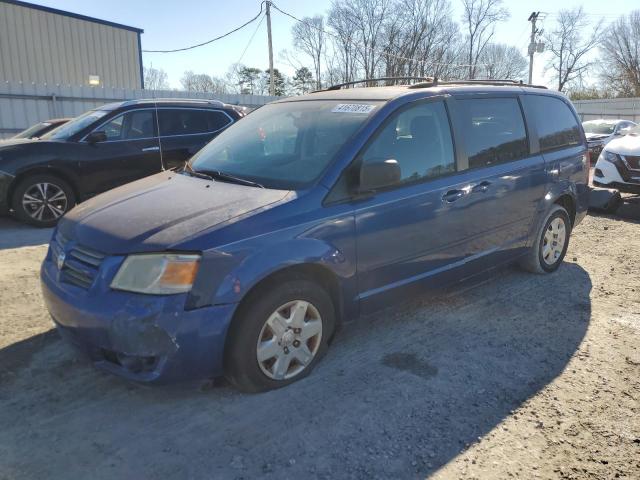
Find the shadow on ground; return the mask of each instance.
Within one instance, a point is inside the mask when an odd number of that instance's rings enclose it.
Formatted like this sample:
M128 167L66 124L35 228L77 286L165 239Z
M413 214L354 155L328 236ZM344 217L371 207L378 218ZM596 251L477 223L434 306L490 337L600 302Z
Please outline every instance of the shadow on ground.
M536 276L509 269L488 282L416 299L412 304L392 308L345 326L312 376L287 388L258 395L244 395L225 385L201 390L185 386L149 388L130 384L92 369L51 332L0 350L0 459L0 478L258 478L423 478L451 460L465 448L495 428L506 416L561 373L583 339L589 323L591 282L587 273L577 264L567 263L554 275Z
M617 210L615 216L621 218L628 220L632 220L640 222L640 195L625 195L622 199L623 201Z
M0 250L16 248L28 246L34 246L48 243L52 234L52 228L43 229L23 224L10 217L0 217L0 231L3 235L0 235Z

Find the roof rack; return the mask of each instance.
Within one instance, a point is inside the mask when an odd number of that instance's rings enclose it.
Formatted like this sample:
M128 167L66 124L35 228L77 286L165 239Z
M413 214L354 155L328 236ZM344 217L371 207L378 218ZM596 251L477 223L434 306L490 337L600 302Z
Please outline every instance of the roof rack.
M344 87L364 83L369 83L385 81L386 82L394 82L408 80L418 80L424 83L427 82L433 81L433 77L409 76L404 76L402 77L383 77L368 79L359 80L342 83L333 85L323 90L317 90L317 92L322 91L327 91L338 90Z
M522 80L504 79L487 79L465 80L458 80L440 81L435 77L430 81L418 83L409 86L407 87L412 89L425 88L436 86L457 85L480 85L503 86L513 86L511 85L531 87L533 88L548 89L544 86L525 84Z
M169 102L182 103L207 104L214 105L218 107L224 106L224 103L219 100L213 99L185 98L176 98L153 98L133 99L124 101L122 106L136 105L134 104L147 103Z

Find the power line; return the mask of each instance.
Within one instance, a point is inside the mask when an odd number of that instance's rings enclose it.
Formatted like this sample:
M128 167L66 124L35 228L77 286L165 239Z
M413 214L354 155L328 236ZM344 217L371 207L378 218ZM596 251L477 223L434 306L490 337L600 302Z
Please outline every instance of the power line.
M147 53L171 53L185 51L193 49L210 44L214 42L224 38L240 30L258 19L262 15L264 4L267 2L262 1L260 5L260 12L251 19L245 23L224 34L204 42L194 45L182 48L167 50L142 50L142 52Z
M259 29L263 22L265 18L264 14L261 19L253 33L250 38L246 46L241 55L236 63L236 64L240 64L252 42Z

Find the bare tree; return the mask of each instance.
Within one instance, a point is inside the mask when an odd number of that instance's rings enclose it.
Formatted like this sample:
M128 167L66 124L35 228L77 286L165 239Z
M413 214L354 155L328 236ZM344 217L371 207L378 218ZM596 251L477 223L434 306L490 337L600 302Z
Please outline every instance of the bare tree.
M600 39L600 32L602 25L602 20L592 26L584 13L582 6L569 10L560 10L554 30L545 36L545 40L553 57L548 66L554 73L559 91L563 91L567 84L579 78L594 62L589 59L589 54L597 45Z
M615 94L622 96L640 96L640 10L636 10L620 18L606 29L602 38L601 55L600 61L603 66L603 78Z
M355 33L350 11L343 3L334 2L330 10L328 18L328 24L333 33L332 42L333 48L337 58L338 68L342 71L341 80L347 82L355 80L356 72Z
M488 44L480 58L485 67L488 79L521 79L525 75L528 64L527 60L516 47L503 44Z
M341 8L347 25L353 30L353 37L352 42L354 57L360 68L365 78L374 78L385 61L383 49L385 42L385 22L390 22L389 18L395 18L392 10L393 0L341 0L333 3Z
M168 76L166 72L162 69L157 69L152 66L148 68L144 67L143 71L144 83L144 88L152 90L163 90L169 89Z
M192 71L185 71L180 81L183 87L186 91L197 92L217 93L218 94L226 93L227 89L226 83L224 80L204 74L197 74Z
M396 21L388 21L385 26L386 40L385 50L386 74L390 76L413 76L440 75L441 71L443 56L458 57L450 54L455 48L459 32L456 24L450 20L451 12L451 6L448 0L399 0L393 9L397 17Z
M509 15L508 11L502 7L502 0L462 0L463 8L463 21L467 34L467 50L468 78L472 79L476 77L478 63L485 49L493 37L495 32L495 27L497 23L508 19Z
M315 73L316 87L321 89L321 61L326 44L324 29L324 21L323 17L318 15L313 17L306 17L292 27L293 44L296 49L306 54L312 58Z

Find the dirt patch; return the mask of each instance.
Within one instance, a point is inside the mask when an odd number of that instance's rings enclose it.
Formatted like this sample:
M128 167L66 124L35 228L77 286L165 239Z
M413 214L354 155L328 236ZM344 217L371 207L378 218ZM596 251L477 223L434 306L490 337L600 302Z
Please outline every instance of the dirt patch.
M187 386L144 388L95 371L54 335L40 295L38 270L50 232L21 229L9 223L0 226L0 376L0 479L27 478L353 478L543 478L640 478L640 269L640 223L629 218L590 216L575 230L565 264L553 275L532 275L510 268L482 283L416 299L411 304L393 308L345 326L312 376L284 389L259 395L243 395L224 385L200 390Z

